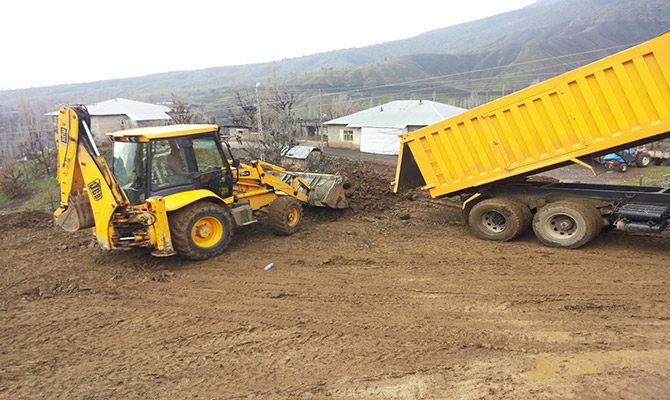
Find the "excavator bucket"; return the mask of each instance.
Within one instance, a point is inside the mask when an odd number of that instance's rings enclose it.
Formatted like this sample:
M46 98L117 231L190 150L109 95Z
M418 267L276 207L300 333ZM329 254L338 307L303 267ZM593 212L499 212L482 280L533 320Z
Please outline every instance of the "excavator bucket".
M293 173L304 180L311 188L308 197L308 204L314 206L333 208L347 208L348 204L343 186L344 180L342 176L337 175L313 173ZM286 177L282 180L286 181Z
M67 208L59 214L57 214L55 224L68 232L75 232L82 229L94 227L95 225L95 221L89 198L86 194L81 194L74 196L70 196Z

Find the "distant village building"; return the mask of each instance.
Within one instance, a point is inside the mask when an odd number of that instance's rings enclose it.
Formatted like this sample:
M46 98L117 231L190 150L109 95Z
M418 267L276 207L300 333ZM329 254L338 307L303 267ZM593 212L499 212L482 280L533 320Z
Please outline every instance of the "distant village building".
M100 143L104 143L108 141L106 134L108 133L131 128L151 126L160 126L172 124L172 118L167 114L171 109L167 106L153 104L119 98L86 105L91 118L91 124L90 128L96 142ZM49 114L58 118L58 111Z
M466 111L465 109L437 102L422 100L402 100L395 101L325 122L329 147L355 149L368 153L394 155L399 154L400 141L398 135L413 131L438 122Z
M220 124L220 133L222 140L230 142L247 142L251 141L252 134L256 137L252 140L257 142L257 133L252 131L251 127L244 125L234 124L230 122L225 121Z
M306 171L319 164L321 160L322 152L318 147L302 145L291 147L285 147L282 151L281 166L287 169L297 171Z

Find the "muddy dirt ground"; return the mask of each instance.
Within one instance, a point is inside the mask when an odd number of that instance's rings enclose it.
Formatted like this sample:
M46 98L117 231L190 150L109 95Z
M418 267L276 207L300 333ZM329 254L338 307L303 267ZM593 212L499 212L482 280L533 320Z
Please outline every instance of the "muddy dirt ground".
M214 259L198 263L177 258L157 259L142 251L105 252L95 247L89 232L65 233L52 225L50 213L38 212L6 215L0 218L0 389L1 399L325 399L664 399L670 392L670 307L669 234L645 235L608 231L578 251L543 247L530 232L510 243L485 242L472 237L461 220L458 202L447 199L430 199L425 191L393 196L388 184L392 169L375 166L347 171L354 184L349 211L306 209L303 229L291 238L273 236L262 223L236 231L229 251Z

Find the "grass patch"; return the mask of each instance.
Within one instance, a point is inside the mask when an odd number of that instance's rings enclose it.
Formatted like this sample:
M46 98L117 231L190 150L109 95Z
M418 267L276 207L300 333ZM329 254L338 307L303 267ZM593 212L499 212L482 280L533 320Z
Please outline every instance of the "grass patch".
M637 186L659 186L663 187L670 186L670 167L666 166L651 166L644 169L643 173L639 174L639 176L626 180L626 185Z
M58 207L60 200L60 192L59 187L55 178L43 179L34 180L29 183L27 188L28 194L12 199L8 199L5 195L0 192L0 215L14 212L33 211L53 211Z
M24 203L25 210L53 210L57 208L60 202L60 191L59 186L55 178L48 178L50 179L36 180L29 184L29 189L33 195L29 200Z

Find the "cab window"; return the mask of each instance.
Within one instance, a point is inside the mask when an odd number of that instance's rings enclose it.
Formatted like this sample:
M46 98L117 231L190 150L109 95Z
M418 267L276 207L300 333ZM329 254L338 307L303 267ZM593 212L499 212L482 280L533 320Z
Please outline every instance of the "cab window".
M193 149L199 173L208 173L225 167L218 145L213 136L201 137L193 138Z
M126 193L131 203L135 205L143 203L146 197L146 183L147 147L145 143L115 142L113 148L113 159L112 170L120 186Z
M192 146L201 187L211 190L218 195L222 197L227 197L232 195L231 184L229 181L229 176L225 160L221 151L215 135L207 135L192 138Z
M151 176L151 190L153 192L177 186L188 185L192 183L188 176L188 171L187 166L185 149L179 139L174 138L168 139L159 139L151 141L151 155L152 159Z

